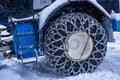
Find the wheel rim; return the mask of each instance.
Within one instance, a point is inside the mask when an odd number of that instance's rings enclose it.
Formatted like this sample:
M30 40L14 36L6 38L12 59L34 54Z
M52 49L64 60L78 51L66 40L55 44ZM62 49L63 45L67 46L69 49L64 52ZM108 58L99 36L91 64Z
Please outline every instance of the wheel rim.
M93 40L92 39L87 33L83 32L79 32L75 33L67 37L67 39L65 41L65 52L66 56L74 61L77 61L75 60L80 61L87 59L90 55L92 53L93 47Z

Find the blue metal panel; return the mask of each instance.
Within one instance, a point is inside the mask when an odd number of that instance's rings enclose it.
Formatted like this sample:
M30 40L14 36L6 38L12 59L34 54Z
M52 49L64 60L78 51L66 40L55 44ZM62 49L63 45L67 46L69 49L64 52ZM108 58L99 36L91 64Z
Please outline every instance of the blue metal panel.
M118 20L112 19L111 21L113 29L113 31L120 31L120 20Z
M34 25L34 27L31 22L26 22L24 23L19 23L16 25L11 27L12 32L13 36L14 47L16 56L19 58L17 59L22 59L20 58L25 59L35 57L36 57L36 51L39 57L41 55L38 50L39 48L39 41L38 43L39 39L38 30L38 25Z

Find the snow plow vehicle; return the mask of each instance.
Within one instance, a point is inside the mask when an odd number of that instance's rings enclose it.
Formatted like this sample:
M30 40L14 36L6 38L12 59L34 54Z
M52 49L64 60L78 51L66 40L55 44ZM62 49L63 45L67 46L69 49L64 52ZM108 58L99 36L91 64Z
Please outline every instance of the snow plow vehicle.
M45 55L48 61L55 71L63 75L69 76L70 75L76 75L80 73L89 73L94 72L98 65L102 62L106 52L107 48L107 41L111 42L115 39L113 39L113 34L112 27L110 23L110 16L100 4L98 4L96 0L42 0L7 0L3 1L1 0L0 3L0 24L5 26L3 27L0 26L0 52L4 53L8 53L15 54L15 55L19 61L20 59L22 63L26 63L38 61L40 56L41 56ZM12 36L12 38L6 39L1 39L5 37L10 37L8 36ZM5 34L2 32L6 31L10 34Z

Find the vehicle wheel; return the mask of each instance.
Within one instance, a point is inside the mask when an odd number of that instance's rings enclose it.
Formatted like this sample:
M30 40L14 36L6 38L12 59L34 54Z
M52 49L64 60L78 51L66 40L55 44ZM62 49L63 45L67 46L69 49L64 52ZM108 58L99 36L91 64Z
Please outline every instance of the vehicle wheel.
M75 75L80 73L91 72L95 71L96 67L101 63L104 57L106 52L107 36L106 36L104 28L101 25L96 19L86 14L78 13L71 13L64 15L54 21L48 28L45 35L45 54L51 65L55 70L63 75Z

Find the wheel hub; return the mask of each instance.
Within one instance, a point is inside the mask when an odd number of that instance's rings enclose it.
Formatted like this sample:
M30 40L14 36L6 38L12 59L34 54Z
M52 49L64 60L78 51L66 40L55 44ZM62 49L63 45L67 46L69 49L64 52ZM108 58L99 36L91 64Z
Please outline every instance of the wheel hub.
M72 50L79 48L80 44L79 46L79 40L77 39L73 40L71 40L70 43L70 49L74 49Z
M86 33L82 32L78 32L76 33L75 33L71 35L68 37L67 38L65 43L65 47L66 51L65 53L67 56L69 58L73 60L80 60L81 61L87 59L90 55L93 49L93 43L92 38Z

